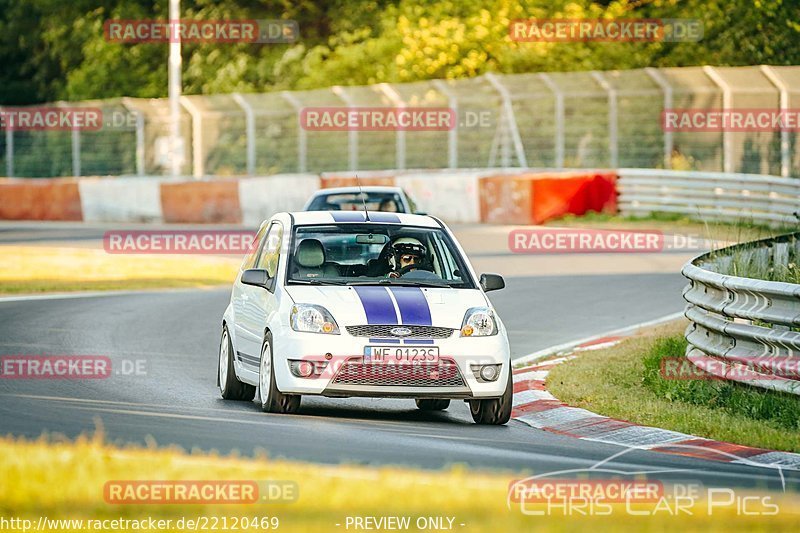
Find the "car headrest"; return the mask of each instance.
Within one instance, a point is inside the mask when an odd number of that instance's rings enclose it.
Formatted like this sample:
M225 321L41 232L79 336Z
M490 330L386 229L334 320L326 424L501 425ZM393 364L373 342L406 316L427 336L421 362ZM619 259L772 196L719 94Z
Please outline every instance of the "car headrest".
M295 256L295 260L301 267L310 268L319 267L323 265L325 261L324 247L320 241L316 239L305 239L299 243Z

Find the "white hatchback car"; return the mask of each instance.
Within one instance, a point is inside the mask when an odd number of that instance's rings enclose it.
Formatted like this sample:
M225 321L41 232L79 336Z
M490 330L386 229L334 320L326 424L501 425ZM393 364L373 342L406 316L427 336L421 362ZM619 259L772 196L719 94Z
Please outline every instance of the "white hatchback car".
M253 250L243 261L223 317L217 380L223 399L252 401L258 388L261 405L266 412L291 413L298 411L301 395L413 398L422 410L446 410L452 398L468 401L473 419L480 424L505 424L511 416L512 386L510 351L505 327L484 292L505 287L502 276L485 273L478 278L449 228L435 217L409 214L359 211L327 212L278 213L260 226Z

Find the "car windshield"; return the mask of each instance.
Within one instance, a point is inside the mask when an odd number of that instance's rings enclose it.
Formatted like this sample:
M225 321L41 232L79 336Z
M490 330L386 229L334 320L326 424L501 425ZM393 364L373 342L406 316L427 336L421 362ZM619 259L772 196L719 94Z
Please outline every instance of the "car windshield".
M462 288L476 288L462 257L447 233L437 228L414 227L369 223L365 224L352 224L301 226L295 227L288 264L287 279L289 283L341 285L373 285L378 284Z
M365 202L368 210L375 211L405 212L400 194L393 192L370 192L366 191L362 193L364 198L363 203L361 197L358 192L346 193L337 193L317 196L312 201L307 210L312 211L338 211L363 210Z

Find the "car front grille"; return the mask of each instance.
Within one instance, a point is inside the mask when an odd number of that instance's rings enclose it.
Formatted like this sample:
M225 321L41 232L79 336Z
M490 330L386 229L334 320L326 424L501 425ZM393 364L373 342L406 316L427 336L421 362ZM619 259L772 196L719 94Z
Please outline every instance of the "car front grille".
M452 334L454 330L450 328L427 326L401 325L361 325L357 326L347 326L346 329L349 334L358 337L383 338L427 339L432 339L449 338ZM411 333L405 336L398 336L391 333L392 329L401 327L409 329Z
M455 362L443 360L438 364L365 364L359 360L345 362L334 377L331 384L346 385L413 387L464 387L465 383Z

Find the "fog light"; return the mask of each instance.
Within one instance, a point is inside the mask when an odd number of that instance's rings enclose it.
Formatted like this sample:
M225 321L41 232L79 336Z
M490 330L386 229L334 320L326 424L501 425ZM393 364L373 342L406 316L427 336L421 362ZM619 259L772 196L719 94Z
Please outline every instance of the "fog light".
M487 364L485 365L471 365L471 369L473 374L478 381L483 383L488 382L493 382L498 379L500 374L501 364Z
M293 375L297 377L307 378L311 376L315 373L315 367L314 363L307 361L290 361L290 370Z
M499 370L496 365L486 365L481 368L480 373L481 378L486 381L494 381L498 378Z

